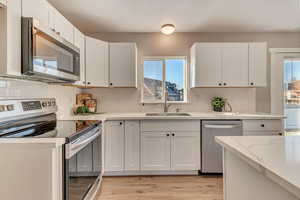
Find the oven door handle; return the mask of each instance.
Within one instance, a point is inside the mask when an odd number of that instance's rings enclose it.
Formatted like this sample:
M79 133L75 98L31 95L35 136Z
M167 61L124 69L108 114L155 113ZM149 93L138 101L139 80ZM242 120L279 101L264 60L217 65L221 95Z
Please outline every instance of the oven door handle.
M71 143L66 145L66 158L68 159L70 158L81 150L94 140L99 136L101 135L101 130L98 129L93 135L89 137L84 140L80 141L79 139L77 142Z
M76 143L72 144L70 150L73 151L81 147L84 147L85 146L96 138L100 135L99 130L98 133L97 133L91 137L89 137L89 138L78 143Z

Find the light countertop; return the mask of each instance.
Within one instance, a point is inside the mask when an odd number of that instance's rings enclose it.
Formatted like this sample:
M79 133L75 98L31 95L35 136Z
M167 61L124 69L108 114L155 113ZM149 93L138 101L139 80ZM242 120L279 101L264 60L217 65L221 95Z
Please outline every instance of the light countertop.
M264 175L280 185L293 194L300 198L300 136L288 136L284 137L274 136L252 136L242 137L216 137L216 141L226 149L239 157L246 162L251 166Z
M147 117L145 113L106 113L102 114L82 115L75 115L71 117L71 119L78 120L103 120L101 121L110 120L136 120L157 119L281 119L285 117L281 115L276 115L261 113L252 114L248 113L216 113L212 112L204 113L189 112L190 116L148 116Z

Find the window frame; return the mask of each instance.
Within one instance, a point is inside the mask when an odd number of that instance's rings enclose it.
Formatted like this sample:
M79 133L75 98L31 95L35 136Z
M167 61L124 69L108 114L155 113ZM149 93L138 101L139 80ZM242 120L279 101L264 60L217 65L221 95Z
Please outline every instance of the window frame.
M144 56L142 62L142 78L141 97L141 102L144 104L160 104L164 103L166 96L165 98L166 72L166 60L171 59L181 59L185 61L183 73L183 80L184 84L183 88L184 92L184 100L182 101L167 101L167 103L174 104L188 103L188 93L187 95L188 89L188 76L187 78L188 70L187 56ZM162 61L163 65L162 74L163 87L162 92L162 99L160 100L145 100L144 97L144 66L145 68L144 63L146 61Z

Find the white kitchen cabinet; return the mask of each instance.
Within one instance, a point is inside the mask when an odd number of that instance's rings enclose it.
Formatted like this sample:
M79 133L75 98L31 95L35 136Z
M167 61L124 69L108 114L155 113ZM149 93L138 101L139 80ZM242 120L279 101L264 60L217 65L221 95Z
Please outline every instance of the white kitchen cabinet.
M282 135L283 133L283 121L280 119L276 119L272 120L243 120L243 135L249 136L254 135L259 135L263 136L268 135Z
M105 171L111 171L109 172L118 171L123 171L124 167L124 125L123 121L109 121L105 123Z
M197 43L192 46L191 51L191 87L201 87L220 86L221 83L222 85L222 57L220 45L216 43Z
M110 43L109 46L109 56L110 82L110 86L115 87L137 87L137 75L136 71L137 65L137 47L135 43Z
M248 43L225 43L221 45L222 55L222 80L223 86L237 87L244 86L248 86Z
M0 39L0 75L3 76L13 76L13 77L21 75L21 24L22 2L19 0L8 0L6 8L0 8Z
M85 69L86 71L85 62L85 38L84 34L80 32L76 27L74 30L74 45L80 49L80 81L76 81L74 84L74 85L81 86L85 86L86 82L85 80L86 78Z
M85 36L85 47L86 53L85 51L86 58L85 56L86 64L86 82L87 86L94 87L108 87L109 67L109 47L108 43L100 40Z
M267 85L267 43L249 43L249 84L250 86L261 87L266 87Z
M138 121L125 121L125 163L124 170L136 170L134 171L140 170L140 122Z
M170 134L165 132L143 132L141 135L141 170L170 170L170 163L171 159L170 155L170 149L171 151L170 144L171 140L170 139Z
M200 168L200 131L198 132L175 132L171 134L171 169L174 170L199 170Z
M74 26L59 12L54 8L53 12L51 13L55 15L51 17L54 17L54 28L56 33L72 44L74 44Z
M49 13L51 9L51 5L46 1L48 0L22 0L22 16L25 17L32 17L37 20L42 24L45 26L48 26L49 24Z
M195 43L191 48L191 68L190 73L191 87L215 87L219 86L226 87L262 87L266 86L266 43Z

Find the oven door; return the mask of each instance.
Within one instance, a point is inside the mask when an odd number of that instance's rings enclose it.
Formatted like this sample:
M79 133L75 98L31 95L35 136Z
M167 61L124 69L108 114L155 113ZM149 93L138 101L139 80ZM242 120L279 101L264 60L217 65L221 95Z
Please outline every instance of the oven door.
M66 154L65 165L65 177L64 200L84 200L87 196L91 196L91 193L95 193L94 189L99 183L101 178L102 170L102 139L99 128L97 131L92 132L86 137L79 138L73 142L69 144L65 145Z
M68 42L47 27L44 26L37 21L32 18L22 18L22 74L32 76L43 78L48 78L54 82L58 81L59 82L71 82L79 80L80 74L80 50L72 44Z

